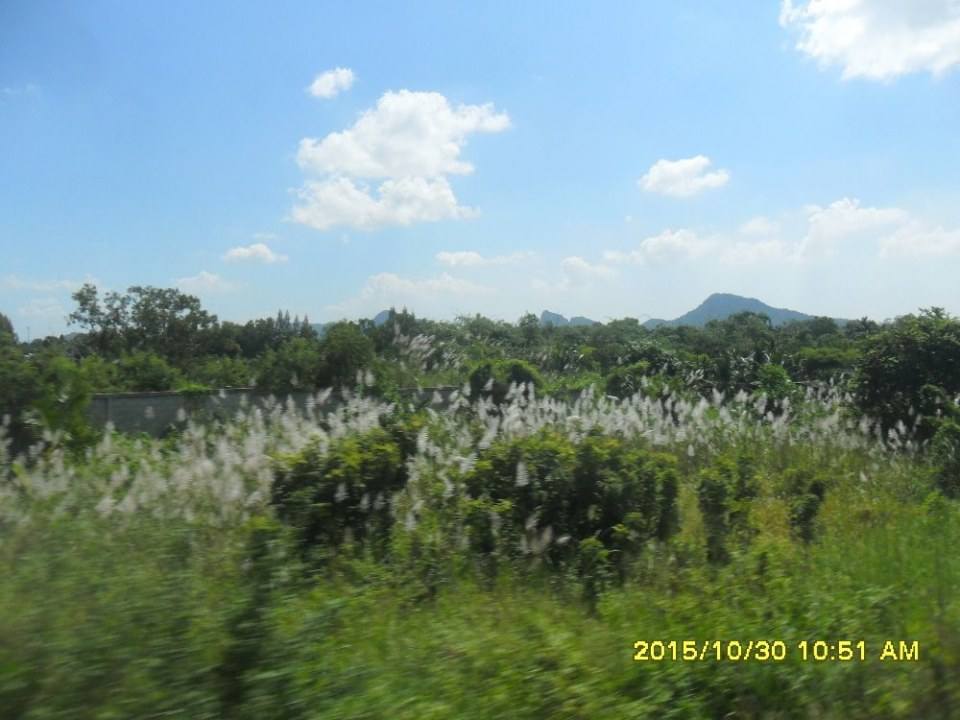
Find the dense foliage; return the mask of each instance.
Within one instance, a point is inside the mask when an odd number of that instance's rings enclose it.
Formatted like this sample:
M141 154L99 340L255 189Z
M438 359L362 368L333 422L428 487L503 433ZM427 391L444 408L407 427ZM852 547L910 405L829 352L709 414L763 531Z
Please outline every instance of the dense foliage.
M136 287L126 296L78 292L87 334L24 344L0 325L0 682L0 707L9 718L250 718L953 717L960 706L960 505L960 414L957 407L960 322L935 309L882 325L821 319L774 328L763 316L745 314L705 326L646 329L627 319L596 326L544 327L525 316L517 326L476 317L441 324L394 311L385 323L340 323L317 332L285 314L240 326L216 321L188 298ZM102 432L86 423L85 404L95 390L182 388L189 393L252 380L263 388L311 393L304 410L279 402L223 420L192 421L163 439ZM634 662L636 640L782 640L790 650L783 661ZM798 642L864 640L864 662L801 660ZM917 660L878 659L885 641L920 643ZM416 401L401 390L419 385L447 385L440 402ZM178 337L189 352L167 349L159 337Z

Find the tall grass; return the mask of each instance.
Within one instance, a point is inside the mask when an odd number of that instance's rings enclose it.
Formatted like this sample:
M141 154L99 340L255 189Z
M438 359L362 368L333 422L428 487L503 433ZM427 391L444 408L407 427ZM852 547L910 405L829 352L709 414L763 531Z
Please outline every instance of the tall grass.
M107 433L81 457L71 453L54 434L19 458L0 440L0 703L9 718L271 718L922 717L960 717L959 509L936 492L926 458L904 429L882 436L870 420L849 416L839 393L809 393L791 403L742 394L734 398L659 391L619 401L586 392L572 402L534 395L531 388L513 388L502 407L463 392L419 412L355 395L334 410L325 391L302 414L286 402L242 411L228 423L189 425L180 437L163 440ZM611 484L604 463L619 451L673 457L677 476L676 525L665 539L625 526L600 535L603 546L544 523L545 506L514 518L521 500L552 491L562 467L593 468L582 482ZM634 640L782 640L792 648L785 662L633 662ZM884 640L919 640L919 662L801 662L795 649L799 640L865 640L873 657ZM724 506L722 562L707 552L718 525L703 490L732 472L744 474L750 492ZM403 466L395 491L366 493L377 467L362 456L371 433L396 447ZM317 518L343 535L312 545L303 529ZM565 506L560 516L592 522L591 510ZM506 475L497 475L495 458L519 458ZM280 492L295 474L299 496Z

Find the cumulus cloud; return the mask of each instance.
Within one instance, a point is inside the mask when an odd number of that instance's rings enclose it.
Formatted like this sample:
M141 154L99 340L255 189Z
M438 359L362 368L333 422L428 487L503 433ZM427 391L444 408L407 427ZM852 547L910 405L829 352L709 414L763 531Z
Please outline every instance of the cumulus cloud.
M611 279L617 274L615 269L600 263L594 264L578 256L571 256L563 259L561 263L563 278L560 284L560 289L580 288L591 286L597 282Z
M308 89L309 93L315 97L326 99L333 98L341 92L347 90L353 85L355 78L353 71L348 68L337 67L337 68L322 73L316 76L316 77Z
M718 188L726 185L730 177L729 171L722 169L708 172L712 160L702 154L693 157L676 160L661 159L657 161L639 181L639 185L643 190L674 197L688 197L693 196L707 189Z
M459 157L468 135L479 132L501 132L510 126L508 114L495 112L492 104L451 106L444 96L435 92L402 91L384 93L374 109L366 111L350 129L330 134L321 140L306 138L301 141L297 160L304 169L321 173L338 173L363 178L397 178L415 176L430 177L449 174L469 174L474 168Z
M189 293L202 294L209 294L229 291L234 287L217 274L211 273L207 271L202 271L196 275L180 278L175 281L177 287Z
M233 247L224 254L223 259L229 262L250 261L254 261L269 264L286 262L289 258L285 255L277 253L264 243L260 242L244 246Z
M24 319L33 320L64 320L68 314L68 312L57 298L51 297L33 298L17 309L17 314Z
M367 230L393 225L405 226L418 222L472 218L478 213L475 209L459 205L447 180L443 178L408 177L385 181L379 185L375 197L367 185L344 177L308 182L297 192L301 203L292 210L292 219L321 231L340 225Z
M743 235L751 237L758 237L769 236L775 234L779 231L779 224L771 219L764 216L756 216L746 221L740 226L739 231Z
M516 252L506 255L486 257L475 251L440 251L435 257L439 263L452 267L479 267L512 265L521 263L533 255L529 252Z
M579 290L594 290L599 283L608 283L618 276L618 272L615 268L603 263L593 263L580 256L567 256L560 263L560 276L552 279L546 279L542 277L535 277L530 280L530 288L539 292L565 292Z
M652 261L674 258L697 259L707 254L716 244L715 240L708 238L703 238L693 231L688 229L681 229L677 230L667 229L657 235L645 238L639 244L638 248L624 252L620 251L606 251L603 256L606 261L628 264L642 264Z
M857 198L842 198L823 206L810 204L803 209L803 227L791 237L785 236L778 222L762 216L749 219L734 232L720 233L703 236L691 229L667 230L642 240L634 249L604 251L603 258L607 263L642 265L668 260L707 260L729 265L808 263L831 258L846 249L873 251L885 258L924 258L960 255L960 228L949 229L922 219L902 208L864 206Z
M84 282L96 282L88 278L86 281L66 280L36 280L24 278L13 274L9 274L0 278L0 289L7 290L22 290L40 292L68 291L72 292L80 288Z
M777 238L767 240L753 241L737 240L721 249L719 258L722 263L729 265L748 265L758 263L791 260L792 247L785 241Z
M807 259L832 256L842 243L849 243L858 240L871 242L875 238L888 234L909 221L909 213L899 208L885 208L863 207L858 199L843 198L823 207L815 205L806 206L806 215L807 231L796 247L795 253L799 259Z
M297 193L300 202L292 211L293 220L321 230L340 225L364 229L431 221L475 217L477 210L459 205L446 176L473 173L474 167L459 156L470 134L501 132L510 126L508 114L496 112L491 104L453 106L439 93L402 90L383 94L374 109L365 111L353 126L320 139L306 138L300 141L297 160L302 169L316 178L306 182ZM380 181L374 190L367 181Z
M812 0L795 4L792 0L783 0L781 6L780 25L798 30L797 49L813 58L823 66L840 66L844 78L861 78L884 80L915 72L928 72L938 76L960 64L960 3L955 0Z
M947 230L942 227L925 224L915 219L911 219L891 234L880 240L880 256L886 258L907 257L922 258L941 257L951 255L960 255L960 229Z
M439 307L449 308L458 301L473 298L482 298L485 304L495 293L493 288L445 273L433 277L421 278L412 278L388 272L384 272L368 277L358 295L324 309L330 314L345 317L376 313L388 307L406 307L422 312L435 312Z
M375 296L390 296L403 295L421 297L428 297L440 295L481 295L491 291L491 289L473 282L444 273L436 277L421 279L413 279L404 277L391 273L381 273L368 278L361 294L366 297Z

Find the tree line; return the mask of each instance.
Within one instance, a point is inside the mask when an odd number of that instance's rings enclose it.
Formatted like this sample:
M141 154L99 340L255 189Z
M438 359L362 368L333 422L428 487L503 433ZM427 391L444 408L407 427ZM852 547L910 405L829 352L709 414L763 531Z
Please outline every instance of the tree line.
M881 420L886 431L901 424L922 438L932 437L944 420L956 416L960 381L960 321L939 308L927 309L880 324L865 318L841 324L825 316L775 327L765 315L744 312L705 325L647 328L631 317L589 326L546 326L530 313L511 323L475 315L444 322L417 317L405 309L391 309L385 321L340 322L318 327L286 312L242 323L220 320L204 308L198 298L175 289L137 286L103 294L89 283L73 294L75 306L68 319L75 333L20 343L8 318L0 313L0 411L9 416L10 434L24 441L44 427L60 428L83 438L86 403L93 392L182 390L207 391L222 387L254 387L278 394L329 387L364 385L365 391L390 398L406 387L465 384L502 400L512 383L533 385L540 392L573 392L590 387L613 396L674 391L763 393L773 401L799 397L807 387L831 384L850 393L853 408Z

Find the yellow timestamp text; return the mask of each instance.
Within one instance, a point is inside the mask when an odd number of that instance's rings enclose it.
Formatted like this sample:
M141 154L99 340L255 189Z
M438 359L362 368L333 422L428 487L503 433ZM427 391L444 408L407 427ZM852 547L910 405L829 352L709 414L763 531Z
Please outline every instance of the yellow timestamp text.
M791 643L781 640L698 640L688 639L684 640L639 640L635 642L633 660L639 662L658 662L671 661L694 662L782 662L791 659L803 662L865 662L870 660L908 662L920 660L920 641L886 640L871 644L864 640L803 640Z

